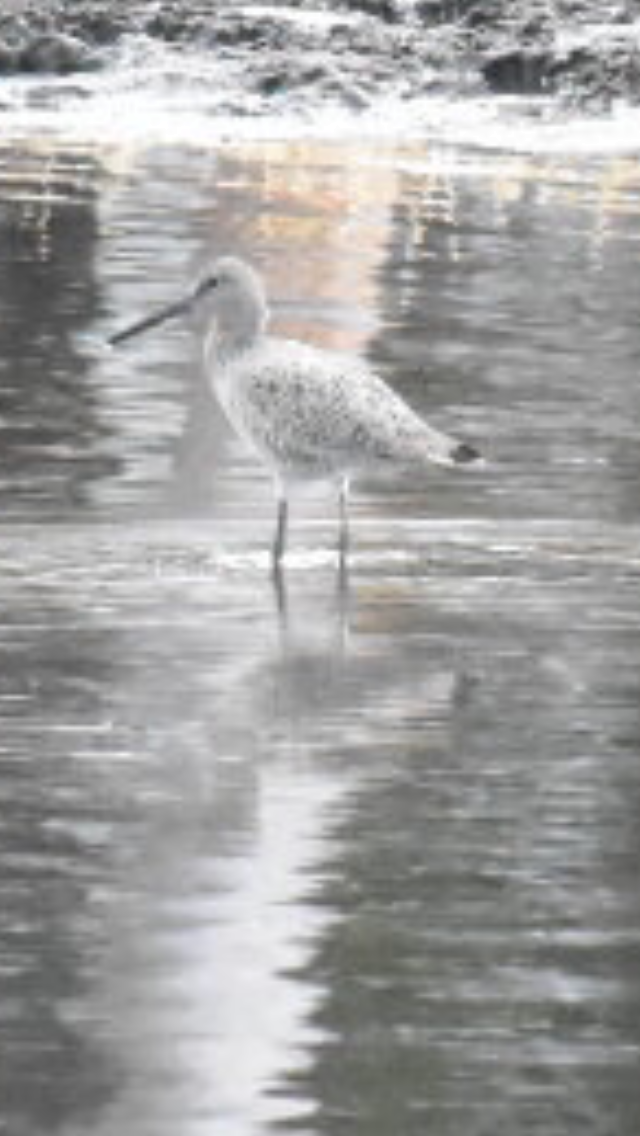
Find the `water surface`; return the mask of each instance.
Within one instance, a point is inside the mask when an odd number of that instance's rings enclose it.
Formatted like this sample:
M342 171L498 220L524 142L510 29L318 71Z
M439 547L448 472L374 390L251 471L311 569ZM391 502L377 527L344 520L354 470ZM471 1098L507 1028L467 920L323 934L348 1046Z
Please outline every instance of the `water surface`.
M218 148L79 149L34 142L3 150L0 287L1 724L0 915L0 1128L10 1133L247 1134L527 1133L633 1136L639 1120L638 672L640 657L637 409L639 185L636 166L625 161L533 160L414 145L396 148L275 142ZM278 329L368 357L423 414L484 448L490 468L473 476L435 471L426 484L363 485L354 504L354 553L346 591L334 571L335 503L322 497L297 504L284 600L273 593L266 552L273 517L270 486L224 423L200 374L196 328L170 328L109 354L103 340L123 322L174 296L214 249L250 256L267 276Z

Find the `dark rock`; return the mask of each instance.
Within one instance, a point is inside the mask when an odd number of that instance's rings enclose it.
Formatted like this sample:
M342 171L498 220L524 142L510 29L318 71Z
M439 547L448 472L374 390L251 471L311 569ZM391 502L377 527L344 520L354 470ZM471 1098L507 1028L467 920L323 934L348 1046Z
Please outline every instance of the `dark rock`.
M312 63L294 66L289 58L279 62L273 61L266 68L256 79L255 88L260 94L270 97L285 94L300 87L315 86L327 78L327 68L320 63L316 64Z
M5 75L15 73L19 68L19 55L15 48L0 42L0 74Z
M54 74L68 74L88 69L91 65L91 53L84 43L76 37L59 33L51 33L36 37L24 47L19 56L19 66L21 71Z
M469 18L491 22L491 11L496 5L484 0L419 0L415 6L415 14L422 23L428 26L434 26L452 23L458 23Z
M354 11L361 12L374 17L388 23L398 23L402 21L403 17L403 10L399 0L343 0L343 6L350 11Z
M515 47L486 59L481 66L481 72L490 89L496 93L529 95L542 93L546 88L550 70L550 61L547 53L540 50L530 50L526 48Z
M341 69L332 65L328 59L319 56L315 59L311 58L293 63L289 57L278 59L274 56L254 78L254 90L265 98L285 98L290 95L295 96L299 106L300 96L308 95L314 102L333 101L354 109L361 109L369 104L370 99L358 75L351 73L349 69Z
M118 19L111 13L97 11L93 13L88 13L85 19L81 20L80 33L87 44L97 47L110 46L118 41L130 26L130 21Z
M151 15L150 19L144 22L143 29L146 35L168 43L177 43L198 35L198 30L189 18L188 12L177 9L162 11Z
M633 42L612 44L608 45L595 41L590 44L578 45L558 56L554 61L551 73L553 88L559 94L569 96L574 103L578 101L583 105L593 105L599 109L604 108L614 99L625 99L636 104L640 102L640 48Z
M265 16L249 17L240 12L224 15L210 26L207 37L211 43L229 47L260 50L284 49L289 41L295 38L283 22ZM196 39L203 37L196 35Z

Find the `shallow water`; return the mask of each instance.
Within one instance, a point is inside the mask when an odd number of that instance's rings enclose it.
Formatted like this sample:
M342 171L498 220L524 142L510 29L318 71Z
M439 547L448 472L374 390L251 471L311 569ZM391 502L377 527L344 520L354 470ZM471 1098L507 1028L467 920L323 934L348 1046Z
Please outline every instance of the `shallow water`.
M637 418L639 178L626 161L533 160L436 148L266 143L207 150L54 148L34 140L2 152L0 492L2 546L0 724L0 1129L9 1133L246 1134L528 1133L633 1136L639 1121L638 671L640 656ZM364 485L353 508L354 555L346 589L335 576L335 503L319 498L298 503L284 596L273 593L265 554L273 517L269 484L228 431L198 371L197 329L170 328L109 354L103 339L127 320L173 297L213 248L252 256L268 277L278 329L368 356L425 415L486 449L490 468L474 477L435 471L428 484Z

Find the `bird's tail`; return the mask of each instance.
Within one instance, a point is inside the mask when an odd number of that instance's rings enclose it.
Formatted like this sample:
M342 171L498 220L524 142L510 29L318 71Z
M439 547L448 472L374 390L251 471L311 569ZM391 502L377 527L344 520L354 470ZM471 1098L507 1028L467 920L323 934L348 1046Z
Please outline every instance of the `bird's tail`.
M421 460L445 467L469 467L482 468L486 462L479 450L468 442L463 442L439 431L428 427L421 437L420 456Z
M454 466L467 466L482 467L486 465L486 461L481 453L477 448L466 442L455 441L452 446L450 453L450 464Z

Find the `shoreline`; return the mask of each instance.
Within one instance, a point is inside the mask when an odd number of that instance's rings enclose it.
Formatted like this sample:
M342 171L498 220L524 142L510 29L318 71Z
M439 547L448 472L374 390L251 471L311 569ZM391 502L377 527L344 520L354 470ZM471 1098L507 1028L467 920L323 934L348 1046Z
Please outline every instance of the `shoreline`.
M221 75L233 74L236 86L230 91L228 113L259 115L295 105L311 110L333 106L363 112L388 96L406 101L429 96L475 99L506 94L556 102L562 112L600 115L621 104L640 106L640 23L629 0L602 5L598 0L557 0L553 7L535 0L526 6L526 17L518 0L496 0L490 5L474 0L345 0L327 9L304 2L295 6L219 3L202 5L170 0L145 0L130 6L123 0L79 0L70 10L63 0L12 0L0 17L0 99L3 77L20 75L67 76L107 71L115 56L133 39L200 52L221 68Z

